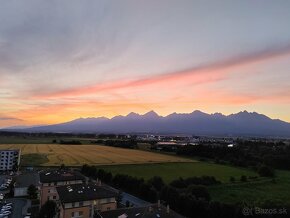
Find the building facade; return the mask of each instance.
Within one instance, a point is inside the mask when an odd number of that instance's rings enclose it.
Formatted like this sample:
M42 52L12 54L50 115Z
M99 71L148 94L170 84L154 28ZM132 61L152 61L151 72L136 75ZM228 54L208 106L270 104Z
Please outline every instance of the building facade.
M21 151L19 150L0 150L0 171L10 171L18 169L18 167L20 163L20 159Z
M94 217L95 213L103 211L116 210L117 208L117 198L119 193L105 186L97 184L77 184L73 185L57 187L57 191L59 196L60 218L90 218Z
M41 205L45 204L47 200L51 200L58 201L59 197L56 188L61 186L77 184L81 184L85 182L85 177L78 172L59 170L55 170L57 171L44 171L39 173L40 181L40 201Z

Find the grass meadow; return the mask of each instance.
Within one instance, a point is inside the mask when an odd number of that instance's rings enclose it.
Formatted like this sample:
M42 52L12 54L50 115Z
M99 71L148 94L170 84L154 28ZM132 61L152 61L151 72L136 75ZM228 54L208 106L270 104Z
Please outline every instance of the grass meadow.
M264 205L264 207L272 207L284 205L286 207L290 207L290 171L280 171L276 170L276 179L264 179L256 181L250 182L241 183L233 184L223 184L215 186L210 187L209 191L210 191L213 200L230 203L239 203L243 202L252 205Z
M193 176L213 176L217 179L222 182L222 184L208 187L212 200L228 203L233 203L255 205L262 205L269 201L269 205L281 205L290 206L290 172L286 171L277 171L275 179L259 177L255 172L248 169L234 167L205 162L197 162L195 163L170 163L150 164L136 165L106 166L102 166L103 169L110 171L114 174L120 173L121 174L128 174L132 176L136 176L148 180L154 175L162 177L165 182L169 183L173 180L181 177L185 178ZM244 182L239 181L242 175L248 176L248 181ZM229 177L235 177L236 181L235 184L229 181ZM249 177L257 176L256 180L249 179Z
M119 165L107 166L102 166L102 168L111 172L114 174L120 173L121 174L127 174L133 176L141 177L145 179L145 180L149 179L154 175L162 177L166 183L170 183L171 181L180 177L185 178L195 176L199 177L202 176L212 176L216 177L220 181L224 183L228 183L231 176L236 177L237 181L242 175L249 176L257 176L255 172L246 169L233 167L224 165L218 165L213 163L203 162L194 162L192 163L167 163L153 164L131 165L125 165L117 166Z

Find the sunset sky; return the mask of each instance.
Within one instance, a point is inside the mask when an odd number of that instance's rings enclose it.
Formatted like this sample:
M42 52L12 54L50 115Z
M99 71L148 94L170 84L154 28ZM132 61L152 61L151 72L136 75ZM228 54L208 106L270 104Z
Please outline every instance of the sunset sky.
M82 117L91 117L125 115L133 111L142 114L152 109L162 116L175 112L184 113L200 110L209 113L219 112L229 114L245 110L262 113L270 117L284 120L290 123L290 0L267 1L261 0L221 0L217 1L207 0L92 0L65 1L51 0L22 1L10 0L1 2L0 11L0 127L19 125L32 125L58 123Z

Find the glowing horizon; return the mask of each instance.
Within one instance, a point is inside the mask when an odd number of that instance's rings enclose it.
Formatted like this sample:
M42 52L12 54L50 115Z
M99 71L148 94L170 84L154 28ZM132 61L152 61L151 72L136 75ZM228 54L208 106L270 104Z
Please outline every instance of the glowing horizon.
M78 2L41 2L30 1L26 2L9 1L2 4L0 13L0 127L23 125L54 124L72 120L81 117L113 117L119 115L126 115L131 112L143 114L152 110L163 116L173 113L189 113L195 110L200 110L207 113L222 113L226 115L246 110L263 114L272 118L290 122L290 31L288 27L290 2L264 2L262 8L258 2L248 1L233 2L224 0L218 3L210 1L152 1L135 1L126 0L119 2L110 1ZM212 9L212 13L208 13L208 7Z

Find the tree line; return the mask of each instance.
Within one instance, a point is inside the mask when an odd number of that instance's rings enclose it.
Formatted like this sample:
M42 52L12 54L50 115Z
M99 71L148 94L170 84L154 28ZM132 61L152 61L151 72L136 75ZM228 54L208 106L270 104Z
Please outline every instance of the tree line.
M135 140L115 140L109 139L111 140L104 140L101 139L93 141L93 143L106 145L107 146L118 147L123 148L127 148L134 149L138 147L137 145L137 141Z
M257 171L262 167L267 167L273 172L270 174L274 175L273 169L277 169L290 170L290 146L278 143L256 143L248 141L238 142L234 147L222 146L214 146L210 144L190 145L178 148L176 152L177 155L190 156L195 157L208 158L213 160L217 163L222 164L230 164L236 166L249 168L253 169Z
M85 175L94 179L99 179L106 183L150 202L155 203L160 200L166 205L168 204L174 210L184 216L189 217L206 217L210 218L221 217L240 217L241 213L241 209L238 205L233 205L216 202L211 201L211 197L208 191L207 187L213 185L219 184L221 182L210 176L197 177L193 177L185 179L181 178L173 181L167 185L161 177L155 176L146 181L142 178L133 177L128 175L121 174L111 175L113 174L102 169L98 169L96 166L82 165L81 172Z

